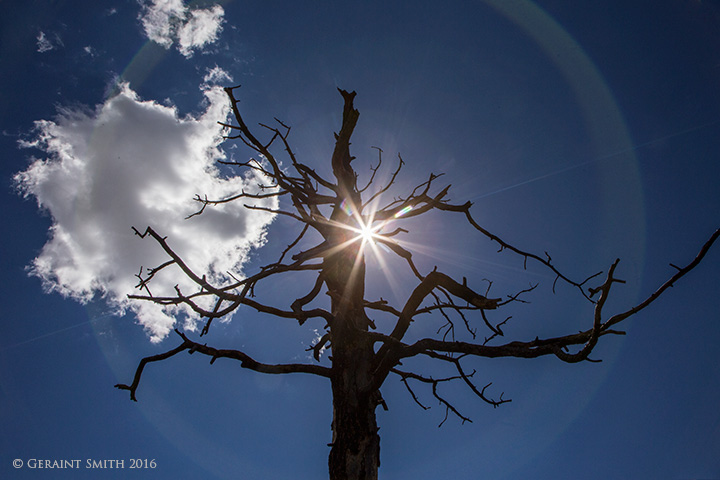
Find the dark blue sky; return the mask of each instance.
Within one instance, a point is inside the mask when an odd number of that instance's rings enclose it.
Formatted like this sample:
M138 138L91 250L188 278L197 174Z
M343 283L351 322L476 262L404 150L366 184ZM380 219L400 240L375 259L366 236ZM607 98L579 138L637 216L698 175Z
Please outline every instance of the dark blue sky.
M112 385L131 382L139 358L174 348L176 336L153 344L131 313L120 318L99 298L84 304L44 290L40 279L26 272L50 238L49 229L61 211L75 212L74 225L95 226L93 204L70 203L49 212L18 193L13 177L47 152L18 145L38 137L32 122L55 119L65 132L80 135L83 119L96 119L120 79L139 97L128 109L155 102L158 118L169 118L159 105L175 105L178 118L197 119L209 108L200 88L216 65L234 79L249 123L270 122L274 116L294 127L290 139L301 160L328 175L333 132L339 128L342 101L335 87L356 91L360 120L352 146L358 171L365 179L380 146L390 167L399 152L407 164L398 183L398 196L433 173L445 172L454 202L474 201L473 215L487 228L524 249L550 253L558 266L576 279L606 268L619 256L621 284L609 309L620 312L655 290L674 271L668 264L687 264L720 223L720 5L717 1L593 2L531 1L419 2L222 2L224 24L216 39L182 52L179 36L167 49L149 40L139 18L145 10L136 1L5 1L0 26L0 107L4 233L0 250L3 307L0 323L0 478L170 478L313 479L326 477L332 413L329 383L307 375L269 377L244 370L229 360L215 362L184 354L147 368L135 403ZM514 401L493 410L463 388L448 386L444 393L474 422L463 424L452 416L438 429L445 412L428 390L416 389L428 412L417 406L399 381L391 377L382 389L390 411L378 410L381 440L381 479L567 478L720 479L720 307L720 253L715 249L698 269L626 325L627 336L604 338L593 356L603 363L568 365L553 358L533 360L484 359L468 363L480 380ZM527 305L516 305L507 332L520 340L578 331L591 325L591 310L566 288L551 291L553 277L498 249L466 227L462 217L437 215L408 225L420 270L429 271L436 265L446 273L478 282L491 278L496 294L506 294L540 280ZM229 324L219 324L206 341L215 347L242 348L267 361L310 361L304 349L323 324L299 326L242 310ZM130 472L14 469L13 459L126 459L155 459L157 468ZM401 303L414 284L400 262L370 277L367 294ZM294 231L289 223L278 220L269 227L266 245L249 255L246 274L276 258ZM276 299L302 291L294 279L281 279L259 295ZM123 219L137 206L115 201L109 183L106 199ZM161 153L175 131L158 127L154 137ZM435 324L419 325L415 336L431 335ZM77 183L57 183L73 199ZM191 9L211 11L214 2L196 2ZM170 157L151 160L166 166L182 163ZM99 120L90 138L102 145ZM116 186L135 188L136 184L118 176Z

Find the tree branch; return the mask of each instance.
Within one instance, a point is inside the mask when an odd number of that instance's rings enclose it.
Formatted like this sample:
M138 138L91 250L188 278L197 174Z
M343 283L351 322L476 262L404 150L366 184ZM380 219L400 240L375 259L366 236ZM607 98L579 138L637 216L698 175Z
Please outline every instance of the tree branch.
M242 351L230 349L218 349L189 340L184 334L176 329L175 331L184 341L176 348L164 353L144 358L140 361L131 385L121 384L114 385L117 389L129 390L132 401L137 401L136 394L144 368L147 363L161 361L171 357L187 349L190 354L197 352L211 357L211 365L219 358L231 358L241 362L241 367L262 373L275 374L300 373L306 373L330 378L331 374L329 368L317 365L299 364L266 364L257 361Z

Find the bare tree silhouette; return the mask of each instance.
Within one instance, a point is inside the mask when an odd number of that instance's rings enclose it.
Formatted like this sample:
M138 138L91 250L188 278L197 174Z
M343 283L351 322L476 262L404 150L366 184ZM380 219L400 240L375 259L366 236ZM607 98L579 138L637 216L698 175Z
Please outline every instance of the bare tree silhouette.
M268 134L264 141L251 131L239 110L234 88L226 88L236 123L226 125L229 140L239 140L260 158L242 162L221 162L238 168L255 169L268 179L258 195L241 192L225 199L196 198L200 205L197 216L208 207L228 202L282 197L281 208L274 210L249 204L246 208L267 211L296 220L301 230L276 261L251 276L221 285L211 284L202 273L194 272L172 248L168 239L149 227L136 235L153 238L167 253L169 261L138 275L141 293L130 297L166 305L186 304L207 320L199 336L207 334L213 319L228 315L242 305L263 313L304 322L313 318L325 323L326 333L310 348L317 363L266 364L239 350L214 348L189 338L188 334L175 330L182 342L170 351L141 359L131 385L119 384L115 386L129 391L134 401L145 366L185 351L210 356L210 364L220 358L239 359L241 367L267 374L308 373L329 379L333 400L332 440L328 466L331 480L376 479L381 455L375 408L385 405L380 390L389 374L398 376L415 402L425 408L412 388L425 384L448 413L469 421L437 388L445 382L462 382L475 396L495 407L511 400L489 394L490 384L478 385L462 362L469 357L510 357L533 358L550 355L570 364L590 360L589 355L602 336L625 333L614 327L653 303L670 287L699 264L720 234L717 229L689 264L679 268L647 298L625 310L610 315L604 307L614 285L625 282L616 277L617 259L604 274L597 273L577 282L559 271L548 254L540 255L521 249L483 228L471 215L471 203L453 204L448 199L449 186L436 188L439 175L433 174L405 194L377 207L396 181L404 163L401 156L386 185L376 185L376 174L382 165L382 151L366 185L359 187L357 174L351 165L350 140L360 114L353 106L355 92L340 91L344 100L342 123L331 159L333 179L324 178L312 168L298 160L288 141L289 127L277 119L274 126L259 124ZM504 341L503 327L510 318L498 313L510 303L520 302L537 284L501 298L489 298L489 287L480 292L465 279L456 280L436 269L422 273L415 265L411 252L394 238L407 230L389 227L434 210L459 214L483 237L527 262L534 262L554 275L553 292L558 281L571 286L591 304L594 312L583 331L555 337ZM417 284L402 306L394 306L384 299L368 300L365 294L365 250L379 245L403 259ZM258 302L254 293L262 282L293 272L318 272L306 295L280 306ZM174 264L198 286L195 292L183 292L177 287L175 296L153 297L148 287L154 276ZM436 336L408 342L406 334L417 316L439 314L445 323ZM406 368L401 361L416 355L449 365L454 373L441 379ZM394 328L384 332L377 328L372 317L381 314L393 318ZM313 247L300 252L297 246L312 233L321 240ZM330 367L319 363L321 350L331 349ZM272 151L282 149L290 162L285 169ZM323 288L329 297L329 308L314 306L321 302ZM488 335L477 339L475 323L486 327ZM469 341L455 340L457 324Z

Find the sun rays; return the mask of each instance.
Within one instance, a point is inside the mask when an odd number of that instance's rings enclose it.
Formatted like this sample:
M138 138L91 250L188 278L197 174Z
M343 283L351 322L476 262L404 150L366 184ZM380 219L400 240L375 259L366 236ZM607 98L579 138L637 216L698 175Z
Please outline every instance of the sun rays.
M334 226L346 230L349 234L343 242L335 246L329 253L334 254L351 249L356 249L352 277L355 278L360 269L364 270L367 261L374 266L373 271L384 279L390 289L397 298L401 298L401 280L396 274L398 265L392 265L392 259L399 249L405 249L401 245L405 243L393 238L401 229L390 232L391 228L396 221L413 210L413 205L408 205L399 210L388 219L376 220L376 214L378 210L378 200L369 205L365 205L365 211L361 212L347 201L343 201L340 206L345 215L345 221L340 220L333 222Z

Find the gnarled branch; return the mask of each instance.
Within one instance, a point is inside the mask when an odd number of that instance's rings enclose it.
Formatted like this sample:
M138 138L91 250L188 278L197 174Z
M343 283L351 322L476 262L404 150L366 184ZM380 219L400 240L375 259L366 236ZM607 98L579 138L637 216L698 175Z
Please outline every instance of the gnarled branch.
M165 360L183 351L188 350L190 354L197 352L211 357L210 364L214 363L219 358L228 358L240 361L242 367L258 372L272 374L306 373L330 378L330 369L319 365L299 364L265 364L257 361L242 351L231 349L218 349L192 341L184 334L176 329L175 331L184 341L176 348L164 353L143 358L138 365L133 381L131 385L121 384L115 384L116 389L129 390L132 401L137 401L136 394L144 368L149 363Z

